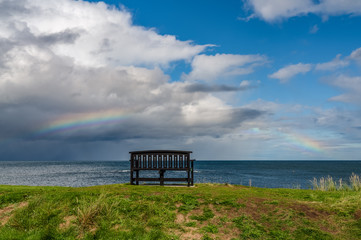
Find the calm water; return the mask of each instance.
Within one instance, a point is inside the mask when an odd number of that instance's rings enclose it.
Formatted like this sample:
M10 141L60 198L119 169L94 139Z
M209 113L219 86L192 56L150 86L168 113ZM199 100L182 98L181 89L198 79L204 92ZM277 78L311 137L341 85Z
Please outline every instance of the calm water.
M197 161L195 164L195 183L211 182L216 183L225 183L249 185L250 180L252 182L252 186L278 188L310 188L310 181L315 177L325 177L329 175L336 179L342 178L346 181L352 173L361 174L361 161L251 161ZM7 162L0 162L0 184L11 185L52 186L71 186L75 187L122 183L129 182L129 161L95 162L42 162L23 162L19 161ZM186 176L182 173L166 173L166 177L171 175ZM143 176L154 176L155 172L148 172L140 175Z

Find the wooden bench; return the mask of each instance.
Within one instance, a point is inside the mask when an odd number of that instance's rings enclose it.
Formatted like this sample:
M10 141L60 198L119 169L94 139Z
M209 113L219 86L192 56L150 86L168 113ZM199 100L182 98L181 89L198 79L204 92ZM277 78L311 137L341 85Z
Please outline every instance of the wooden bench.
M160 185L164 185L164 182L186 182L188 186L193 186L194 182L194 175L193 171L194 165L194 159L191 160L190 157L191 151L158 150L151 150L147 151L134 151L130 152L130 184L134 186L134 183L139 186L139 181L159 181ZM172 171L187 171L187 178L165 178L164 174L167 170ZM141 170L152 170L159 171L159 178L143 178L138 175Z

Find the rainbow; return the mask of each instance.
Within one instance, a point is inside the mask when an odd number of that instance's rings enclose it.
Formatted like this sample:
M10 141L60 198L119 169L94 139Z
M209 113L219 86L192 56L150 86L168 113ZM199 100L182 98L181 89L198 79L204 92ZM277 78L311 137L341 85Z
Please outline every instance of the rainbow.
M291 145L301 150L303 150L311 152L316 152L320 153L324 151L324 150L321 143L320 142L310 138L296 134L285 134L286 141L287 139Z
M116 109L107 110L103 111L71 114L63 115L47 124L38 130L36 133L37 136L66 131L70 131L80 129L92 127L117 123L121 121L129 116L129 114L127 114L122 110Z
M318 153L322 153L325 150L322 143L321 142L306 136L294 133L290 133L282 132L278 130L262 130L258 128L251 128L247 130L244 131L249 135L258 135L264 133L269 136L270 135L276 137L286 144L282 144L304 152Z

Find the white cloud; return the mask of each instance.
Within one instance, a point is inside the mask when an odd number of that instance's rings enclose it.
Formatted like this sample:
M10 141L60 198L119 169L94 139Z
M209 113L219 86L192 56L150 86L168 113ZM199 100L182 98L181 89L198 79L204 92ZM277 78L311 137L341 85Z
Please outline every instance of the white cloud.
M247 80L243 80L240 84L240 87L247 87L251 86L251 82Z
M338 54L333 60L329 62L316 64L315 69L318 70L329 70L327 71L333 70L344 67L349 65L349 61L344 59L341 59L341 54Z
M119 10L115 8L111 8L102 2L92 3L84 1L62 0L52 0L46 1L33 0L20 2L2 1L2 5L12 11L18 9L16 13L3 16L0 28L2 37L19 42L28 42L32 39L33 43L37 42L44 44L44 41L57 41L58 44L48 44L49 49L57 55L67 56L72 58L76 64L91 66L119 65L166 66L170 61L188 60L205 49L206 45L196 45L189 41L180 41L171 35L160 35L153 30L133 25L130 13L124 10ZM64 33L75 33L69 38L74 44L68 44L57 35Z
M359 48L355 50L350 54L349 58L352 60L356 61L361 64L361 48Z
M280 0L246 0L247 5L254 11L254 15L265 20L265 21L272 22L297 16L300 16L310 14L315 14L320 15L325 18L329 16L333 16L349 14L354 15L361 15L361 2L353 0L345 0L341 1L337 0L322 0L318 1L306 0L286 0L288 1Z
M268 76L271 78L279 79L281 83L284 83L288 81L289 79L298 74L304 74L310 71L312 66L311 64L307 64L299 63L297 64L289 65L285 67L280 69L276 72Z
M279 18L286 18L302 14L306 14L309 10L308 10L312 5L312 1L310 0L301 1L297 0L291 0L287 1L279 0L271 0L273 1L265 0L248 0L247 3L253 10L256 16L260 17L267 21L273 21Z
M212 56L203 54L195 56L191 64L192 70L186 77L187 80L193 80L212 81L221 78L240 75L248 74L252 72L254 67L260 65L264 64L267 60L265 56L259 55L248 55L226 54L217 54Z
M340 75L336 77L328 79L327 82L332 85L345 90L347 91L346 93L333 97L329 100L351 103L358 105L361 105L361 78L360 76L356 76L352 77L345 75Z
M352 61L354 61L360 63L361 63L361 48L359 48L352 51L350 55L343 58L342 59L341 54L337 54L335 58L329 62L321 63L316 64L315 69L315 70L332 71L349 66Z

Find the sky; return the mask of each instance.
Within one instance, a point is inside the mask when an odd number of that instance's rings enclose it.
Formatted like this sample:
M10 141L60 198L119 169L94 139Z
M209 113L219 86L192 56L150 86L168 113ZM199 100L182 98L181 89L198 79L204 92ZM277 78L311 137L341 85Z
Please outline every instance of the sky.
M361 160L361 1L347 0L228 0L169 1L123 0L90 1L80 0L0 0L0 160L129 160L129 151L153 149L193 150L193 157L199 160Z

